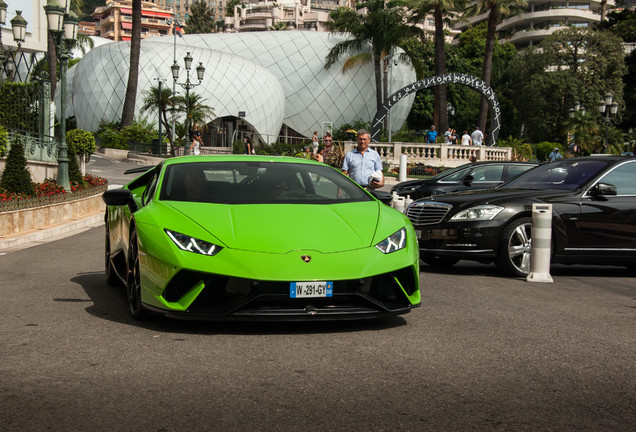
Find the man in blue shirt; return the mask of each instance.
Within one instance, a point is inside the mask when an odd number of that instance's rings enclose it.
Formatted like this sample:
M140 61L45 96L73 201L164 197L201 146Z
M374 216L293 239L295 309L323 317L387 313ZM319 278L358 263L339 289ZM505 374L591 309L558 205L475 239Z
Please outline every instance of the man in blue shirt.
M550 161L553 161L557 160L562 159L562 155L560 153L558 148L554 148L554 150L550 153L549 158Z
M435 125L432 125L430 130L427 133L427 142L430 143L435 143L437 138L437 133Z
M374 189L384 186L384 177L382 173L382 163L379 154L374 150L369 148L370 140L370 135L369 131L362 129L357 132L357 147L346 154L343 163L342 169L344 174L348 176L362 186ZM370 177L379 171L379 180L374 178L370 182Z

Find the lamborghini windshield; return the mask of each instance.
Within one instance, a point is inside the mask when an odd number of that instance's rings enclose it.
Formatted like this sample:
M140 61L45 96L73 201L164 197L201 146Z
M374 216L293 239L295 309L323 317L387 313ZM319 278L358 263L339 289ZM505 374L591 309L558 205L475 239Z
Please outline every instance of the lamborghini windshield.
M343 175L327 165L317 165L301 163L288 163L265 161L221 161L217 162L194 162L167 165L161 188L160 200L231 204L279 203L304 203L327 204L342 202L367 201L372 199L364 191Z

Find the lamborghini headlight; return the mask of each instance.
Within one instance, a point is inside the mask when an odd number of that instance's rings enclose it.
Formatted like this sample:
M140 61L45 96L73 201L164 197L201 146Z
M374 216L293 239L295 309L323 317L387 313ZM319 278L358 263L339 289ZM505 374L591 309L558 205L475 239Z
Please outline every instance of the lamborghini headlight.
M222 248L221 246L208 242L180 233L166 229L165 230L166 233L173 242L182 250L200 254L210 256L216 255Z
M387 254L403 249L406 245L406 228L402 228L396 232L379 243L374 246L385 254Z
M475 206L460 212L450 218L451 223L452 222L479 221L484 221L491 220L501 212L504 208L499 206L491 205L481 205L479 206Z

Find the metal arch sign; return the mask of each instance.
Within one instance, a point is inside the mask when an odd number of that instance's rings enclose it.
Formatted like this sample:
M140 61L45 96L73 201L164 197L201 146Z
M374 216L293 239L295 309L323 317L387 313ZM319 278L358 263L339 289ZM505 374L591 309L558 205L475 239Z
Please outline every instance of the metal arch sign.
M458 73L452 73L426 78L404 87L387 98L380 109L376 114L371 125L371 141L376 142L384 121L392 106L400 102L401 99L419 90L440 85L455 84L459 84L466 85L475 89L482 93L488 100L492 115L487 145L491 146L495 144L501 127L501 112L498 100L493 89L483 81L476 77L471 75Z

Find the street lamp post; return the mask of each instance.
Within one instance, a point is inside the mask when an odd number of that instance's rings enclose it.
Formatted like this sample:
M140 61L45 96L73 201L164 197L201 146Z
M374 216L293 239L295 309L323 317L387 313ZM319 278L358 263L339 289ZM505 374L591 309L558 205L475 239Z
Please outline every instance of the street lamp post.
M167 21L172 26L173 38L173 63L176 63L176 55L177 35L182 38L179 28L182 24L177 20L172 18ZM174 145L176 142L176 115L173 111L172 116L171 132L173 149L174 151ZM173 80L172 91L173 98L176 94L176 80Z
M190 89L200 85L203 79L205 68L201 62L199 64L196 68L197 79L200 82L196 83L190 81L190 74L193 58L188 51L184 58L184 62L186 71L186 82L178 82L180 67L175 60L171 68L174 82L186 90L186 122L185 122L187 138L189 141L190 129L189 119L190 109ZM184 147L184 154L187 154L188 148L187 143Z
M613 99L613 94L608 92L598 103L598 109L601 114L605 114L605 123L606 123L604 144L603 153L607 151L608 147L609 135L610 113L615 116L618 110L618 105Z
M44 8L47 16L48 26L48 30L52 32L55 43L55 47L60 59L60 130L61 134L59 151L58 152L58 166L57 183L66 190L70 190L70 184L68 168L69 159L67 154L66 131L66 115L65 111L66 105L66 72L68 65L69 51L66 45L67 42L72 43L77 39L77 33L79 25L79 21L77 17L73 12L65 13L65 7L61 6L56 0L49 0Z
M2 42L2 27L4 27L6 23L7 5L3 0L0 0L0 61L2 64L2 68L0 80L4 80L4 73L6 72L7 77L11 80L13 80L15 70L14 55L10 48L5 48ZM12 27L13 39L17 46L16 52L20 51L22 43L25 42L27 22L21 15L22 11L16 10L16 16L10 21Z
M388 92L387 99L391 94L391 84L392 68L397 67L398 63L398 59L394 58L394 54L388 54L384 59L389 58L388 65L388 71L387 94ZM392 128L390 110L387 113L388 138L388 142L391 143L392 141Z

